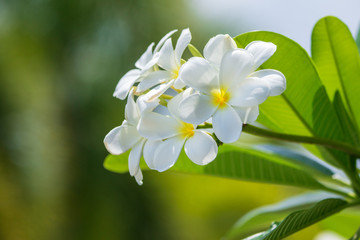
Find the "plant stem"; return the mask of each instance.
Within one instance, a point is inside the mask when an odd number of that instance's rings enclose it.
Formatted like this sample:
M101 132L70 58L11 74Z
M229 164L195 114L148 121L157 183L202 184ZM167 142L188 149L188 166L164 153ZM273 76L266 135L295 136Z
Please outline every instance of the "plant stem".
M346 143L317 137L298 136L298 135L285 134L273 132L265 129L260 128L250 125L244 125L243 128L243 132L245 132L253 135L267 137L275 139L288 141L293 142L313 144L321 145L342 151L347 153L355 157L360 157L360 149L357 148L350 145Z

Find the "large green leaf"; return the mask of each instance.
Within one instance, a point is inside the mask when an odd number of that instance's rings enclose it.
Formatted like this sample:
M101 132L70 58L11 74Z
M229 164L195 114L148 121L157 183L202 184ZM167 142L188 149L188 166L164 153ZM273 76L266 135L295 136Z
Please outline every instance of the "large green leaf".
M313 193L308 193L289 198L278 203L266 206L261 207L251 211L239 219L228 233L227 237L231 238L236 237L244 237L257 232L267 229L270 224L274 221L279 221L285 217L292 212L296 210L304 209L310 207L318 202L327 198L333 197L337 195L322 192L311 192Z
M345 134L345 136L347 140L347 142L354 144L352 145L360 146L359 137L358 131L357 130L347 111L340 95L338 89L335 93L333 104L337 112L339 118L342 123L341 125Z
M320 80L319 75L311 59L304 49L295 42L279 34L265 31L259 31L242 34L234 38L239 47L244 47L251 42L258 40L272 42L277 45L277 50L273 56L260 67L262 68L279 70L284 74L287 80L287 90L280 96L274 97L270 97L267 101L260 105L260 109L261 113L258 121L264 125L272 129L287 133L306 135L312 135L342 141L344 140L344 135L337 115ZM346 154L332 151L332 154L336 156L336 162L331 158L326 158L327 161L337 166L344 164L348 161Z
M341 199L334 198L330 198L321 201L311 208L310 209L302 210L293 213L288 216L273 230L262 239L266 240L275 240L282 239L296 232L309 226L342 210L348 206L347 202Z
M327 189L322 185L316 179L306 172L299 169L293 164L285 158L275 156L261 152L256 150L239 148L229 145L224 145L219 148L219 152L217 158L211 163L205 166L199 166L190 161L184 152L181 153L177 162L170 170L173 171L185 173L193 173L232 178L241 180L261 182L273 184L278 184L294 186L312 189ZM105 159L104 166L107 169L111 171L122 173L127 171L127 154L123 154L118 156L110 155ZM143 163L140 168L146 169Z
M338 19L330 16L320 19L314 27L312 35L312 57L315 63L322 81L330 97L333 98L336 91L340 89L340 94L343 99L345 99L347 108L350 113L351 119L354 119L358 126L360 126L360 110L359 106L360 98L360 60L357 47L351 33L346 25Z

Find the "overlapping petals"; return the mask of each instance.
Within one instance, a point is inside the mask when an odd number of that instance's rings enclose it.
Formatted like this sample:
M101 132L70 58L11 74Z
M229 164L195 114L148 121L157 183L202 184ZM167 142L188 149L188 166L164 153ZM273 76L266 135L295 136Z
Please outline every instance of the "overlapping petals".
M220 34L210 39L206 45L203 52L204 57L192 57L186 62L181 58L191 39L191 34L188 28L181 32L174 49L171 37L175 30L162 37L155 49L153 42L135 64L136 68L125 74L117 85L114 95L122 100L129 94L125 110L125 119L122 124L109 132L104 139L104 143L107 149L111 154L118 155L130 150L128 161L130 175L135 177L136 181L141 185L143 177L140 167L140 162L142 156L150 169L162 172L172 167L176 162L183 150L189 159L196 164L205 165L211 162L216 158L218 150L217 142L230 143L237 141L241 134L243 125L255 122L259 114L259 105L265 101L269 96L277 96L286 90L286 78L281 72L271 69L264 69L265 63L276 52L276 47L273 43L258 41L251 42L244 49L238 48L234 40L228 34ZM135 102L134 92L137 98Z

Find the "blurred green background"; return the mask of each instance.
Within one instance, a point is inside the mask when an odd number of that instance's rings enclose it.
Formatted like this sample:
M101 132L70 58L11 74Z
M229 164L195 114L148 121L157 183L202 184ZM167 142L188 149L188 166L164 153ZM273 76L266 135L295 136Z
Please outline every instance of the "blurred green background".
M170 30L190 27L193 34L193 43L201 49L210 37L222 31L220 24L208 24L198 17L190 5L180 1L152 0L143 1L109 0L54 0L12 1L0 0L0 240L97 239L219 239L241 215L258 206L280 200L300 191L296 189L207 177L169 173L145 172L144 185L140 188L128 174L121 175L106 171L102 165L107 152L102 143L104 136L113 128L121 124L123 117L124 102L112 97L113 90L121 76L131 68L150 42L157 41ZM309 239L320 230L316 225L288 239ZM240 30L243 23L233 23Z

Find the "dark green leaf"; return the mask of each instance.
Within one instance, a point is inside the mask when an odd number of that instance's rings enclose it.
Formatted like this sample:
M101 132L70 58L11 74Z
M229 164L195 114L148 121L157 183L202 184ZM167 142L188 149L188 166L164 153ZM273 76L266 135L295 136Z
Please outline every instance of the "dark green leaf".
M324 199L337 196L336 195L323 192L315 192L311 193L308 193L293 197L287 199L278 203L258 208L246 214L238 220L226 236L230 238L235 237L243 237L248 235L259 231L264 230L274 221L279 221L292 212L296 210L304 209L310 207L316 203Z
M347 207L348 203L341 199L331 198L323 200L310 209L298 211L293 213L288 216L272 231L263 239L266 240L275 240L282 239L292 234L313 224L325 218L342 210Z

